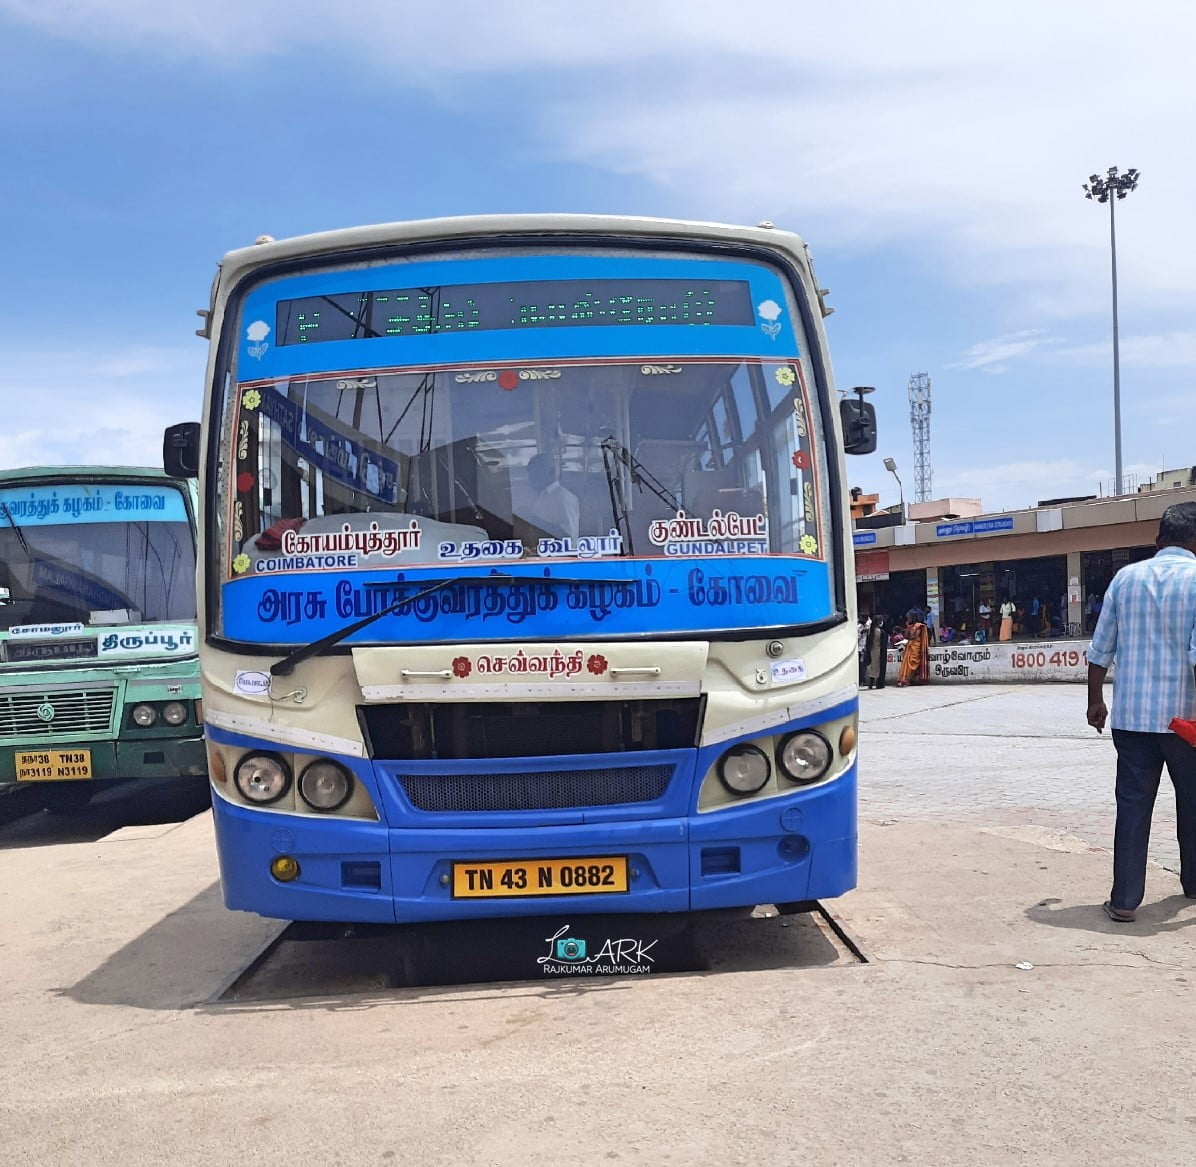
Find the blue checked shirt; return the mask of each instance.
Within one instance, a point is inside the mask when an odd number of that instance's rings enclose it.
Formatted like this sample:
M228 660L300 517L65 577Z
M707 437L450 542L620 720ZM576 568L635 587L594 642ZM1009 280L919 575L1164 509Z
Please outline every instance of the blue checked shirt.
M1178 547L1165 547L1148 560L1128 565L1116 573L1108 589L1088 653L1089 662L1106 668L1116 662L1109 724L1113 729L1165 734L1173 717L1196 719L1196 683L1193 668L1196 663L1196 554Z

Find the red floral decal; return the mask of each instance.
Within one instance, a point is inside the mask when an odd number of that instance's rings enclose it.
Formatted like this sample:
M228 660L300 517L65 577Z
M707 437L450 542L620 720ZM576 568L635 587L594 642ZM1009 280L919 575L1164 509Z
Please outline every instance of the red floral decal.
M246 471L238 474L236 481L237 489L239 493L248 493L253 490L255 483L255 479L252 473Z
M808 454L804 451L798 450L792 456L792 462L795 467L800 470L807 470L810 466L810 459Z
M454 659L452 663L452 670L454 675L460 678L468 677L472 670L472 664L468 657L461 656Z
M595 675L600 675L606 672L608 665L606 658L600 654L594 654L588 657L587 666L588 670Z
M500 388L504 390L513 390L519 385L519 377L517 372L513 370L505 370L499 374L498 381Z

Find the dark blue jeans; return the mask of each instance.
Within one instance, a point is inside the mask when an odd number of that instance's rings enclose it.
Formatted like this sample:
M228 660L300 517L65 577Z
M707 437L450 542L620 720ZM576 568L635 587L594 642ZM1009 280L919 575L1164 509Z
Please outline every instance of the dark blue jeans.
M1154 805L1164 763L1175 788L1177 813L1177 832L1180 854L1181 884L1185 893L1196 894L1196 750L1173 733L1150 733L1112 729L1112 737L1117 753L1116 794L1117 812L1114 845L1114 873L1110 902L1115 909L1132 910L1139 906L1144 896L1148 847Z

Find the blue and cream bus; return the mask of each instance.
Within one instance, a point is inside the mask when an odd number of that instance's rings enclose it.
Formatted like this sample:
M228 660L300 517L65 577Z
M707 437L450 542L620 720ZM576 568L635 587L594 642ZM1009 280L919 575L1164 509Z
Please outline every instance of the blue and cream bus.
M552 215L462 218L358 228L251 246L223 259L206 316L211 344L203 422L170 429L163 450L170 473L199 473L201 488L200 654L216 834L227 906L293 920L396 922L523 914L701 910L833 898L856 884L857 655L842 448L865 453L875 445L874 412L862 397L836 402L821 320L827 312L803 241L781 230L629 218Z
M145 468L82 466L0 470L0 790L30 787L49 810L64 811L83 806L106 784L131 779L192 778L201 791L206 783L195 609L195 483L168 480L160 471Z

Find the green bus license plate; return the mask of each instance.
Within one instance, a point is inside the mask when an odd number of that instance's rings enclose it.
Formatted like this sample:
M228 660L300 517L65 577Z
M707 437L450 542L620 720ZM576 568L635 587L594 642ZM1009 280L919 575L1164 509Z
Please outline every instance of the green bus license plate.
M18 782L84 780L93 778L90 750L47 750L43 751L17 751L15 755L16 778Z
M607 857L502 861L454 862L452 866L452 892L454 898L489 898L616 893L629 892L627 857Z

